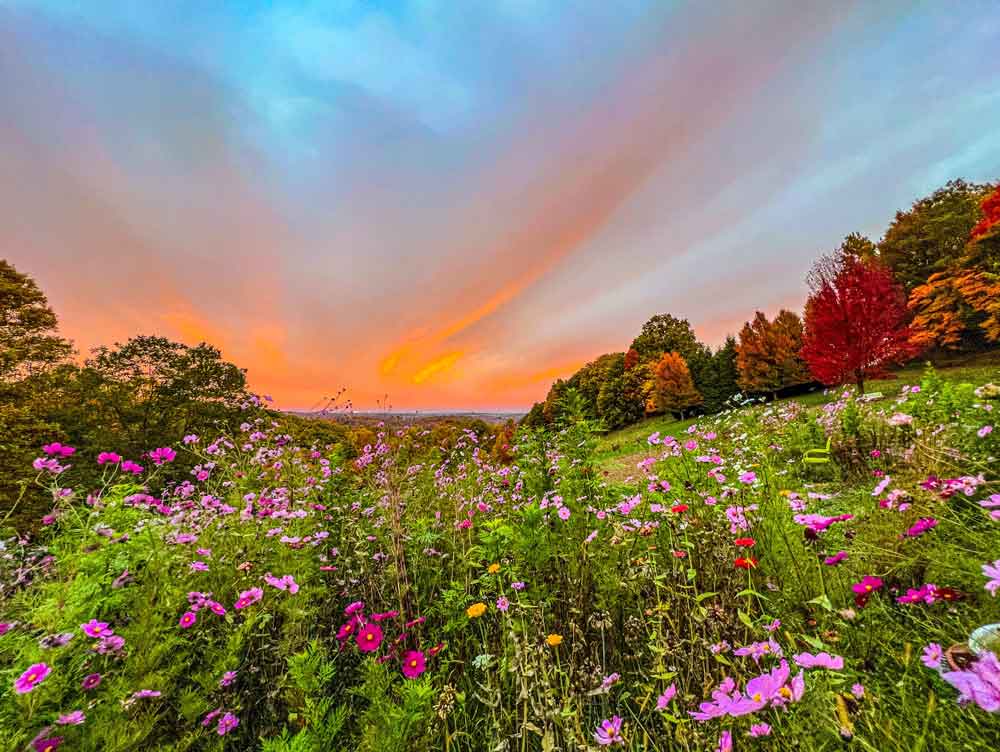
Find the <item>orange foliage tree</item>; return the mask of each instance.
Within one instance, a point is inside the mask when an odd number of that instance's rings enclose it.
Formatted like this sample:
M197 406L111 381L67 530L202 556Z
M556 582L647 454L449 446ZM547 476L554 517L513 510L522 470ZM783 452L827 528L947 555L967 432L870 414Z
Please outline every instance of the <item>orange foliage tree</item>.
M966 334L978 330L988 342L1000 342L1000 186L982 202L983 218L972 230L963 255L946 270L931 275L925 283L914 288L909 299L909 307L913 313L914 342L922 346L935 345L956 348L961 345Z
M686 361L678 352L669 352L663 354L653 369L653 389L650 398L651 406L657 411L679 412L682 418L688 408L702 404L703 398L696 388Z
M751 322L746 322L741 330L737 350L738 386L747 392L767 392L775 395L781 389L811 381L809 370L799 354L802 347L803 329L801 319L791 311L781 310L772 323L760 310Z

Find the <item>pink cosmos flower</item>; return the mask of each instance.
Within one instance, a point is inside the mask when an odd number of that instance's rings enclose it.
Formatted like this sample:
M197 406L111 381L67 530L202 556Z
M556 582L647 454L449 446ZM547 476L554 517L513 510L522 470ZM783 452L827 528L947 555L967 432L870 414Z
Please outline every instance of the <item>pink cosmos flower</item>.
M35 752L55 752L64 740L64 737L44 737L44 731L43 735L31 742L32 746Z
M977 436L980 438L984 438L988 435L992 433L993 429L992 425L983 425L977 432Z
M905 532L906 537L916 537L932 529L938 525L938 520L934 518L921 518Z
M42 447L42 451L47 455L54 456L68 457L75 453L76 450L72 446L64 445L58 442L53 442Z
M994 653L985 652L964 671L949 671L941 674L942 678L959 691L958 704L974 703L987 712L995 713L1000 711L1000 662Z
M862 699L865 695L865 688L861 683L856 683L852 685L851 691L854 697L858 699Z
M419 651L411 650L403 655L402 668L403 675L411 679L418 677L426 670L426 660L423 652Z
M187 629L194 625L197 620L196 613L189 611L182 615L179 621L179 626L183 629Z
M751 484L755 482L757 478L756 474L751 471L742 473L739 477L739 481L744 484Z
M383 633L378 624L372 623L367 623L356 633L356 642L360 651L365 652L371 652L377 650L381 644L383 639Z
M239 597L233 607L237 610L241 610L261 600L263 595L262 589L258 587L254 587L240 593Z
M991 564L982 564L982 573L987 577L988 581L984 587L995 598L1000 590L1000 558Z
M215 718L221 714L223 708L217 708L206 714L206 715L200 724L204 727L209 726Z
M219 687L229 687L235 680L237 676L237 671L226 671L223 675L219 682Z
M721 734L715 752L732 752L733 746L732 733L728 730L724 730Z
M56 723L60 725L81 725L85 720L85 713L81 710L76 710L69 713L61 715L57 718Z
M921 660L926 667L936 670L941 668L943 656L943 650L940 644L935 643L931 643L924 648Z
M831 556L825 558L823 563L828 566L836 566L848 558L848 552L842 550Z
M109 624L93 619L84 624L80 625L81 630L89 637L97 639L103 637L112 635L113 631L108 628Z
M557 514L561 520L565 521L569 519L571 515L570 509L566 506L562 506L558 508Z
M772 638L765 642L756 642L744 647L739 648L734 651L734 655L739 656L748 656L752 657L755 663L759 663L762 658L768 655L780 658L783 654L780 645Z
M603 720L594 734L594 739L600 746L623 745L625 740L621 733L621 729L623 724L623 719L617 715L609 719Z
M501 596L497 599L496 604L498 610L505 612L509 609L510 602L505 596Z
M155 690L144 689L136 691L131 697L134 699L156 698L161 696L161 692Z
M668 707L672 699L676 696L677 690L675 683L671 683L667 688L657 699L656 709L659 711L665 711Z
M350 616L355 613L364 609L364 602L360 601L356 601L351 603L344 609L344 613L346 616Z
M189 565L190 570L196 572L202 572L209 571L208 565L201 561L195 560L197 561L192 561Z
M219 603L214 601L210 601L207 606L211 611L217 615L225 615L227 611L224 606Z
M144 468L136 462L130 460L126 460L121 463L120 468L123 472L130 473L134 475L140 475L144 470Z
M46 679L51 672L51 668L46 663L37 663L28 667L14 683L14 689L17 694L24 694L30 692L39 684Z
M240 722L238 717L228 711L219 719L216 731L218 735L223 736L238 726Z
M149 452L148 457L153 461L154 465L159 466L173 461L176 457L176 451L169 447L160 447Z
M122 461L122 457L116 453L112 452L100 452L97 457L97 464L101 465L108 464L117 464Z
M868 595L882 587L883 582L880 578L869 575L864 577L861 581L852 585L853 592L859 595Z
M804 668L824 668L832 670L842 670L844 666L844 659L840 656L832 656L824 651L814 655L807 653L802 653L798 654L793 657L795 663Z
M749 736L754 737L760 737L769 736L772 730L769 724L765 723L759 723L751 725L749 732Z
M102 679L101 675L97 673L93 673L88 675L82 680L81 684L82 690L89 691L95 688L101 683Z

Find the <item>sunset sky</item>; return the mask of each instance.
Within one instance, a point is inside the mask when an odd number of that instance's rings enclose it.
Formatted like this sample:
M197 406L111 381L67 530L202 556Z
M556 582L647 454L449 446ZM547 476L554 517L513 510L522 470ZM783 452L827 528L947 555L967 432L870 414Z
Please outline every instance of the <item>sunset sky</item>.
M287 407L306 408L342 386L361 409L386 395L394 408L522 408L545 396L549 383L603 352L625 349L645 319L661 311L689 318L702 339L716 345L758 309L801 308L807 267L852 230L878 237L897 210L956 176L977 181L1000 179L1000 6L995 2L694 2L473 0L278 2L73 2L0 0L0 255L37 279L80 352L137 334L161 334L192 344L206 339L249 372L251 386Z

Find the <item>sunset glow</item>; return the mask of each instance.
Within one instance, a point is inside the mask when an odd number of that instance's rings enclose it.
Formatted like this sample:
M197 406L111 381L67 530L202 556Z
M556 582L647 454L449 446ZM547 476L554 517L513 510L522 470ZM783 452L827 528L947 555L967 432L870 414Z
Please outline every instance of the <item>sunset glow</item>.
M985 181L1000 173L1000 129L982 126L1000 121L1000 17L985 3L814 3L794 14L773 3L585 2L568 14L559 2L363 2L215 4L168 2L96 5L87 13L55 0L0 0L0 243L3 256L38 281L80 353L139 334L160 334L191 344L207 340L248 371L251 386L289 408L305 408L342 387L358 409L387 396L394 408L521 409L544 397L550 383L601 353L626 349L645 319L659 311L687 317L702 340L715 345L760 309L802 309L804 274L818 254L836 247L848 229L877 236L896 210L954 177Z

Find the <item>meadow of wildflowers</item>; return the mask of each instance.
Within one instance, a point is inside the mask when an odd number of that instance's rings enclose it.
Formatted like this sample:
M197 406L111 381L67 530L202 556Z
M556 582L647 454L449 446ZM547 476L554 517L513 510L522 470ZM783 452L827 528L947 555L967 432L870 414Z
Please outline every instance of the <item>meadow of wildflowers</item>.
M442 445L425 426L381 431L355 460L291 440L279 418L248 404L245 422L234 435L188 436L176 447L152 447L140 458L104 452L90 456L58 442L41 446L31 471L53 502L37 538L5 537L0 554L0 750L593 750L995 750L1000 739L1000 462L1000 432L992 432L1000 389L952 383L929 371L922 382L870 403L839 392L817 407L791 401L742 408L699 421L675 436L651 434L630 478L613 481L594 460L595 428L586 421L567 422L558 432L518 432L509 462L494 460L471 429ZM86 462L104 469L100 487L74 487L74 469ZM195 463L189 480L164 482L164 471L183 454ZM832 439L830 463L803 464L802 454Z

